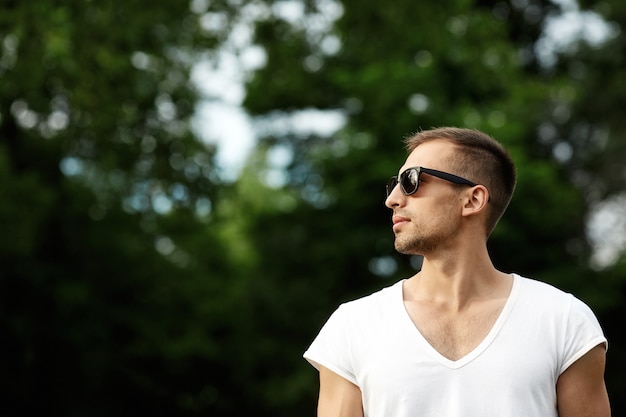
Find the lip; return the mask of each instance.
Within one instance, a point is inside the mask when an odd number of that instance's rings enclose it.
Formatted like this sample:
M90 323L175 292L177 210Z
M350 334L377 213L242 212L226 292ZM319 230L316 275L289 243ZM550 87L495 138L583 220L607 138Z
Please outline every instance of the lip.
M395 230L400 227L404 224L405 224L411 221L409 220L411 219L400 216L394 216L392 217L393 229Z

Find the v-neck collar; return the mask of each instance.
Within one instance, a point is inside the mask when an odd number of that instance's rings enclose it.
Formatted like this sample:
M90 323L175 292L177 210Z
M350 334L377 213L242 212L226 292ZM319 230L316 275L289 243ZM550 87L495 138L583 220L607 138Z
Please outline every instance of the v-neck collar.
M429 343L413 322L404 304L403 295L403 283L405 280L398 282L398 291L395 298L397 304L401 310L401 315L408 332L414 335L418 343L434 358L443 365L451 369L458 369L466 365L481 355L495 339L509 316L518 295L520 282L519 277L515 274L511 274L513 281L510 293L501 312L486 337L471 351L464 356L454 361L449 359L444 356Z

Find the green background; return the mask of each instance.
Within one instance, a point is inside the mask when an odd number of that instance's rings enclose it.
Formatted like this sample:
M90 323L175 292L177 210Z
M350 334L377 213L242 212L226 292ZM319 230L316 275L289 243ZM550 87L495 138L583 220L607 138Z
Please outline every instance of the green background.
M234 416L314 416L318 374L300 357L329 314L342 302L363 295L413 274L416 260L394 254L389 214L383 204L385 180L403 163L402 138L419 129L448 125L477 128L496 136L510 151L519 169L519 183L512 205L489 241L495 266L557 285L584 300L595 309L609 339L607 382L615 416L625 414L626 341L622 330L626 284L626 258L622 252L610 263L598 264L588 229L590 216L601 202L618 201L626 189L625 44L626 3L621 0L581 1L581 10L602 16L612 33L600 44L575 39L545 60L545 23L567 11L546 0L483 1L445 0L434 2L293 1L69 0L0 1L0 319L2 415L99 416ZM217 63L224 47L239 57L246 48L232 39L242 25L250 30L248 42L266 51L264 65L245 73L245 111L265 127L306 109L342 112L348 123L332 136L289 128L257 128L258 143L234 180L216 162L216 147L201 139L190 123L200 100L218 102L220 97L202 96L190 74L199 62ZM279 185L268 183L267 177L276 174L271 156L278 149L289 154ZM296 6L303 12L297 19L287 20L280 10Z

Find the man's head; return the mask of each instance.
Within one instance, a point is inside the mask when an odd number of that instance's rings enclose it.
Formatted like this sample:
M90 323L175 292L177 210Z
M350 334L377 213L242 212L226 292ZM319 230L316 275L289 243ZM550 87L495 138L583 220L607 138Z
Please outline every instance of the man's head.
M452 167L454 173L477 184L485 186L489 193L489 201L485 225L487 235L491 234L497 223L510 203L516 184L516 173L514 164L510 156L501 144L491 137L477 130L448 127L434 129L418 132L406 139L406 148L410 154L422 144L436 140L447 141L455 145L455 150L449 157L448 166Z

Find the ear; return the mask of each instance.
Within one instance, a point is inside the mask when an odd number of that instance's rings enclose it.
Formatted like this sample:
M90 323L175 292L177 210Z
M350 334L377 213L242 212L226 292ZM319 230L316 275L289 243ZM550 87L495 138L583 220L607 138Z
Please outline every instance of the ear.
M463 195L464 201L462 212L462 216L469 216L478 214L486 210L487 205L489 201L489 193L485 186L480 185L476 185L470 189Z

